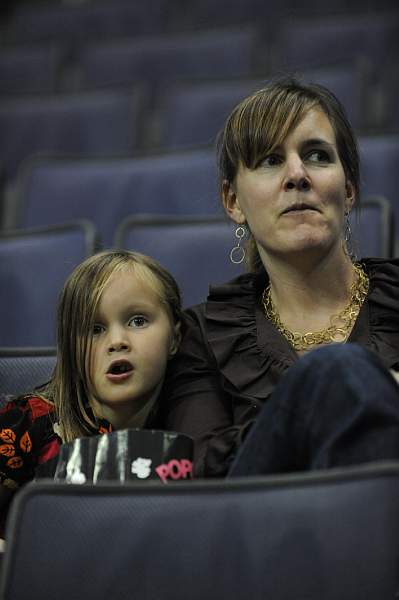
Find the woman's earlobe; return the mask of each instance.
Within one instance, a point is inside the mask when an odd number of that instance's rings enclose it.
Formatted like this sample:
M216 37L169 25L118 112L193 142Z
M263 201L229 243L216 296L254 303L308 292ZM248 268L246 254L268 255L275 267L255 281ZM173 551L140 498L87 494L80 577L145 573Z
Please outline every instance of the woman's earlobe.
M236 200L236 196L233 188L231 183L227 180L223 180L221 194L224 207L227 213L234 207Z
M226 180L224 180L222 184L222 199L224 208L226 213L228 217L238 224L241 224L245 222L245 217L242 212L239 201L237 197L236 191L232 183Z
M347 181L346 186L346 206L348 211L350 211L353 206L355 202L355 190L353 184L349 181Z

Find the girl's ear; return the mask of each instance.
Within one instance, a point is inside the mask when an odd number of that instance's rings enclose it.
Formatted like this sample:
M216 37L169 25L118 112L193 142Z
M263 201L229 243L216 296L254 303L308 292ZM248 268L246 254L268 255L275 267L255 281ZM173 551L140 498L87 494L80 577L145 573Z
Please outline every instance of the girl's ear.
M241 209L240 205L233 183L227 180L223 180L221 193L223 205L226 213L229 217L231 219L238 224L243 224L246 220L244 215Z
M178 350L181 340L181 323L176 323L173 330L173 335L169 352L169 359L173 357L176 353Z

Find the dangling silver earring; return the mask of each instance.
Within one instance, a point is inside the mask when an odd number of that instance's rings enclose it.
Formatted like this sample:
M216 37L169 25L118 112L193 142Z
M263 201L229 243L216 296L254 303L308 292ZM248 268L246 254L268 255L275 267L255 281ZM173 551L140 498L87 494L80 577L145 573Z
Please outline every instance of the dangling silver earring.
M347 254L352 261L356 261L356 254L353 247L351 226L349 217L350 213L346 211L345 215L344 236L344 242L345 242L344 246Z
M237 245L233 247L230 253L230 259L233 264L240 264L244 261L246 254L245 248L241 244L242 240L246 234L246 230L245 226L237 226L235 232L235 236L237 239Z

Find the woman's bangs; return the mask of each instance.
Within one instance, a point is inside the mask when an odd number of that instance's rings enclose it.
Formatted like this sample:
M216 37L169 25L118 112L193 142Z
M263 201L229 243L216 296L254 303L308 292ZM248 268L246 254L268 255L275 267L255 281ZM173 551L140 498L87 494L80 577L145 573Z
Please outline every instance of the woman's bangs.
M296 126L303 116L304 112L310 108L314 103L305 98L289 93L285 90L271 97L265 94L261 89L255 96L242 103L234 118L233 129L236 133L235 145L240 162L249 169L256 169L264 158L281 145L287 136Z

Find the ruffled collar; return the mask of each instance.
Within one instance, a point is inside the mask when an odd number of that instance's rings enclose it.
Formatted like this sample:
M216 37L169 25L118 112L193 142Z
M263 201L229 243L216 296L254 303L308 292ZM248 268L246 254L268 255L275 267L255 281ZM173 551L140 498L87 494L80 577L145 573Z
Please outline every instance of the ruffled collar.
M377 353L387 368L399 368L399 259L393 259L389 260L376 258L366 258L361 260L370 278L370 290L367 300L363 306L349 340L363 344L371 350Z
M265 383L265 372L274 366L280 372L289 367L297 358L295 353L270 322L266 320L260 308L259 297L267 282L267 274L246 273L223 285L211 287L205 307L205 317L209 343L219 368L225 379L231 386L230 392L239 391L240 395L264 399L270 395L275 383L269 377Z
M266 273L258 274L246 273L225 284L211 287L205 307L205 316L208 341L229 392L263 400L269 396L281 374L298 359L297 354L272 324L265 318L260 306L260 296L268 280ZM370 278L370 290L369 295L361 310L357 321L349 339L350 342L359 343L378 353L388 368L399 364L399 260L373 259L369 258L362 261ZM269 370L269 377L264 376Z

